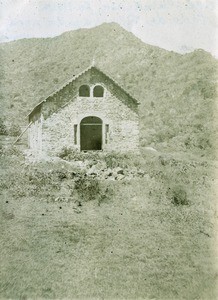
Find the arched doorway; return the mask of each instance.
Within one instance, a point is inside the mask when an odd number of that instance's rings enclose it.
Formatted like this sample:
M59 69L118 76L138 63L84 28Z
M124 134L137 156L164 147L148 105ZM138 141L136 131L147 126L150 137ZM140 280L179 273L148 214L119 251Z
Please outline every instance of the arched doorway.
M102 121L100 118L93 116L90 116L83 118L80 124L80 146L81 151L85 150L102 150Z

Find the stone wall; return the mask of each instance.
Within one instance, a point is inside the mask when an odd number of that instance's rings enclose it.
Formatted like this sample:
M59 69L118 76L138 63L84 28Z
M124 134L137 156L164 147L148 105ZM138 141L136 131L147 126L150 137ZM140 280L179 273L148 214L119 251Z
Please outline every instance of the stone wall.
M123 99L124 97L122 93L115 93L112 88L112 84L108 82L96 81L98 76L93 77L88 74L87 75L76 82L77 83L67 85L63 90L55 94L53 98L43 104L40 113L40 117L36 118L30 127L29 134L30 148L35 150L44 152L50 155L57 154L64 147L70 147L80 150L80 123L82 119L88 116L94 116L99 117L103 121L102 130L102 147L103 151L117 151L121 152L134 151L138 151L139 147L139 122L137 110L132 108L131 98L129 104L127 98ZM101 84L104 88L104 97L93 97L91 92L90 97L78 97L79 86L83 84L88 84L92 91L95 85ZM76 138L76 142L75 139L75 125L77 125ZM108 130L108 134L106 134L106 125ZM62 105L58 107L58 103Z
M42 116L41 114L40 118L32 122L32 123L28 130L28 140L29 148L34 150L36 152L41 152L42 150L42 125L43 123Z

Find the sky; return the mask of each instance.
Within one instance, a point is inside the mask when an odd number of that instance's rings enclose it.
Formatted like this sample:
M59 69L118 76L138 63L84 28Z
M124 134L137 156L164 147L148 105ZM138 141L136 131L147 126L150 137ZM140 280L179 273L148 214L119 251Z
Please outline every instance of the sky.
M0 42L6 42L22 38L43 37L51 37L59 35L63 32L80 28L90 28L105 22L116 22L148 44L155 45L168 50L172 50L181 53L189 52L195 49L203 49L211 53L218 58L218 7L217 0L141 0L137 1L131 0L55 0L0 0Z

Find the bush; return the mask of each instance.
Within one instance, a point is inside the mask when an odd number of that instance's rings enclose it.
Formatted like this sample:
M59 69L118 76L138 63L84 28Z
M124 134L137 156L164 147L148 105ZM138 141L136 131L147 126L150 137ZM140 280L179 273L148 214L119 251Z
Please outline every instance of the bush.
M22 132L20 126L15 124L11 124L8 130L8 134L11 136L19 136L21 133Z
M60 158L64 159L70 155L72 151L72 149L67 147L63 147L59 153L57 153L57 156Z
M58 157L63 159L66 160L72 160L70 159L78 160L76 159L78 156L79 152L76 150L69 147L63 147L59 153L57 153L57 155Z
M1 154L9 157L14 156L18 157L16 158L24 159L24 155L22 151L17 147L14 145L10 145L10 146L6 148L7 147L2 147L1 150Z
M97 198L100 191L99 185L99 181L96 179L91 178L79 177L75 182L75 188L81 200L86 202L87 201L93 200Z
M75 161L83 161L89 159L87 160L95 159L99 159L99 153L94 151L82 152L80 152L76 149L75 149L68 147L63 147L61 151L58 153L57 154L58 157L68 161L74 160Z
M170 193L170 197L173 204L176 205L188 205L189 203L189 201L187 197L187 193L184 187L178 185L170 188L169 189Z
M113 168L111 169L118 167L124 168L128 167L128 158L129 158L127 154L117 153L105 153L103 159L104 157L105 163L106 161L107 168Z
M0 119L0 135L7 135L7 130L5 125L2 119Z
M99 205L104 202L108 200L113 195L112 190L107 184L100 184L100 181L95 178L88 178L84 176L82 176L75 180L75 185L74 187L78 194L79 199L83 202L91 201L93 200L97 200L98 204Z

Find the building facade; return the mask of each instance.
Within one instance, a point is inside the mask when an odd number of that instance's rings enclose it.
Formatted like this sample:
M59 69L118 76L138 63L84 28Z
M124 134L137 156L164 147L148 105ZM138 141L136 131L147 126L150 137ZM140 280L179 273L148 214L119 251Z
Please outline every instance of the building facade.
M36 153L45 153L49 155L57 155L64 147L76 149L79 151L93 151L97 150L123 152L134 151L138 151L139 147L139 127L138 102L113 80L107 75L95 66L91 66L83 72L64 85L64 86L36 106L29 115L29 126L28 130L29 140L29 146L32 151Z

